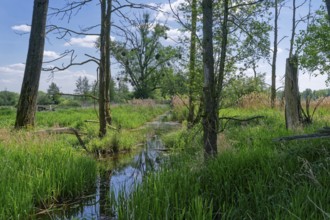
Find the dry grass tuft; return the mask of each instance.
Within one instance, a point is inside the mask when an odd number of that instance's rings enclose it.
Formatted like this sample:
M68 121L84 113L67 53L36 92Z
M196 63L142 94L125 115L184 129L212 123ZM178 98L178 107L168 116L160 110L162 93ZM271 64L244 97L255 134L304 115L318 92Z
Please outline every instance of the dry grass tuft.
M189 102L187 97L177 96L173 96L171 100L171 103L174 108L188 106L188 102Z
M258 93L252 92L254 93L251 93L242 97L238 102L238 107L242 108L251 109L269 108L270 106L270 98L267 94L263 93ZM278 104L279 106L279 103Z
M157 104L155 100L151 99L131 99L133 100L128 100L128 104L134 105L145 106L153 106Z

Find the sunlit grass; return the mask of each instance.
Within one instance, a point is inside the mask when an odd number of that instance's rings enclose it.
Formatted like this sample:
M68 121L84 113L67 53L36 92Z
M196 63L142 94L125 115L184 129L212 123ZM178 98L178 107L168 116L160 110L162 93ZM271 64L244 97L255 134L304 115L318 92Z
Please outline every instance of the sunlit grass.
M89 157L75 150L62 139L58 139L52 136L39 136L24 132L11 132L13 133L2 134L2 140L0 143L0 159L2 166L0 166L1 177L0 184L0 201L1 205L0 212L0 219L25 219L35 211L34 207L47 208L52 202L61 202L81 196L88 189L95 184L96 170L96 162ZM3 137L7 135L7 139Z
M151 175L143 182L129 198L122 197L117 204L119 219L149 219L155 217L159 219L196 219L194 215L201 219L327 219L330 215L330 157L330 149L329 140L324 139L320 140L295 141L278 143L273 141L274 138L294 134L285 129L284 119L282 113L276 110L250 110L229 109L221 111L219 115L246 117L261 115L265 116L265 118L245 123L229 122L223 134L224 138L219 138L219 149L222 144L232 145L224 150L215 158L207 162L203 162L203 153L201 143L202 135L198 127L184 135L170 134L176 142L171 144L189 148L189 153L181 153L168 162L161 171ZM326 121L318 120L314 125L298 130L298 133L309 133L325 125Z
M16 109L0 109L0 160L1 164L0 169L1 176L0 181L0 219L26 219L43 208L48 208L51 204L65 202L81 196L95 184L97 169L96 160L86 154L84 150L72 146L78 146L76 137L68 135L39 135L32 130L28 131L10 131L14 124ZM119 128L119 132L114 130L109 130L107 136L102 140L98 138L98 123L86 123L85 120L92 120L97 121L97 115L94 109L60 109L48 112L37 112L35 130L39 130L57 127L72 127L78 129L82 134L83 139L90 150L101 150L114 152L131 150L134 146L145 141L147 129L137 129L142 125L168 110L167 106L133 106L125 105L112 108L114 127Z

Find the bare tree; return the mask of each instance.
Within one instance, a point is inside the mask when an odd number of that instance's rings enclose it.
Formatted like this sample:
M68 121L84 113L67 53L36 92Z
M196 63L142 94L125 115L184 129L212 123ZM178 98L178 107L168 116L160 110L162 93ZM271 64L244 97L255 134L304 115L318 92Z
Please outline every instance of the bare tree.
M292 22L292 26L290 44L289 57L286 61L285 84L285 88L284 92L285 98L285 113L286 129L294 129L301 125L303 121L302 108L301 108L299 88L298 85L298 47L294 53L294 47L296 31L298 24L304 20L304 18L297 20L296 15L297 9L304 5L308 0L304 0L301 4L297 5L295 0L293 0L293 4L292 11L293 9ZM306 18L309 19L309 13Z
M18 129L22 127L34 126L34 122L36 109L36 104L39 85L40 75L41 73L43 56L45 40L45 34L47 15L49 0L35 0L34 3L32 21L28 52L23 81L19 100L17 110L16 120L15 124L15 128Z

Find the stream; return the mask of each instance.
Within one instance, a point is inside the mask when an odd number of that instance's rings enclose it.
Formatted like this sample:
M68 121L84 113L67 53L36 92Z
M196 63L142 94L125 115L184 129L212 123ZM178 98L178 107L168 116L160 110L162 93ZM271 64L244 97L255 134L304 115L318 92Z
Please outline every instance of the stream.
M111 199L117 199L120 193L124 193L127 197L135 189L136 185L141 183L144 177L147 173L157 171L167 155L165 147L159 136L155 135L147 138L145 145L136 151L124 155L120 155L104 159L100 163L111 163L112 169L100 173L96 180L96 186L95 193L71 204L63 206L57 209L54 209L40 216L37 216L37 219L87 219L103 220L116 219L112 210L110 209L111 205ZM145 125L159 132L162 132L178 128L181 124L174 122L168 122L155 121Z

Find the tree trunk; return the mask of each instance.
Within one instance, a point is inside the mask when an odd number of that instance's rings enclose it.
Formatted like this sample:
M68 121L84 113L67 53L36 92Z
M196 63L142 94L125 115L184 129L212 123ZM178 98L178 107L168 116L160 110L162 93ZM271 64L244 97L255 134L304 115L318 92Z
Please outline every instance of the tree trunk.
M222 100L219 100L222 94L224 74L225 74L225 67L227 51L228 37L228 23L229 9L229 5L228 0L224 0L223 7L224 5L224 12L223 21L221 29L222 36L221 43L221 49L220 58L219 71L217 85L217 98L216 103L221 103L219 102ZM218 104L217 105L218 108Z
M196 81L195 83L196 77L196 72L195 68L196 58L196 42L197 22L197 0L192 0L192 4L191 9L192 10L191 15L191 33L190 50L189 71L189 105L188 107L189 109L187 121L188 121L188 128L192 127L194 123L195 102L196 100L195 99L194 92L196 88L195 87Z
M328 17L330 17L330 0L325 0L326 5L328 14ZM330 19L329 20L330 22Z
M111 16L112 4L112 0L107 0L107 5L106 22L106 26L105 24L106 29L104 34L106 35L106 46L105 44L106 50L105 59L105 63L106 69L105 67L106 81L106 104L105 102L106 108L106 120L109 125L113 124L112 123L112 120L110 112L110 93L111 73L111 69L110 64L111 66L110 59L110 43L111 37L110 39L111 23Z
M109 66L107 62L108 55L109 51L107 51L109 44L108 46L109 39L106 39L109 35L108 31L110 30L108 26L109 25L108 16L108 6L109 8L108 1L112 1L110 0L102 0L101 3L101 22L100 45L100 60L99 83L99 120L100 124L99 131L99 137L102 137L106 135L107 113L107 99L108 94L107 87L107 73L109 73Z
M277 55L278 37L278 0L275 0L275 8L274 27L274 47L273 52L272 67L271 86L271 108L273 108L275 107L276 95L276 65Z
M202 0L203 16L203 61L204 83L203 87L204 101L204 108L203 129L204 133L203 136L205 156L206 158L217 154L217 125L218 119L216 99L214 67L213 46L213 11L212 0Z
M300 126L302 121L302 115L300 101L300 97L298 83L298 61L297 56L294 56L290 59L289 57L286 61L285 85L285 110L286 128L291 130L296 128Z
M17 109L17 113L16 117L15 128L18 129L22 127L34 126L34 122L36 110L37 98L38 91L42 65L44 48L45 40L45 31L47 16L48 5L49 1L47 0L35 0L34 3L31 30L29 43L29 47L27 57L24 75L20 96Z

